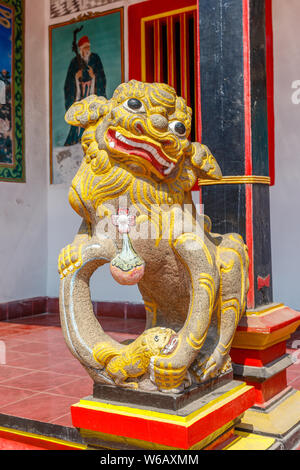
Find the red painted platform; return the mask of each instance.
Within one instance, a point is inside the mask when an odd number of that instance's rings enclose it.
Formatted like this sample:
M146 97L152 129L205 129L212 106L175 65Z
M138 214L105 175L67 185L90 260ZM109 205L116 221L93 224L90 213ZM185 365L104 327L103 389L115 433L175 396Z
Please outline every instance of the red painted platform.
M58 313L45 313L38 315L34 315L14 320L0 322L0 339L5 347L5 357L1 353L0 362L0 416L32 420L36 423L60 426L65 429L74 431L71 419L70 407L84 397L92 394L92 381L83 368L71 354L66 345L61 331ZM106 331L119 341L129 338L135 338L144 328L145 320L141 318L120 318L104 317L101 321ZM300 391L300 327L287 342L288 348L287 352L292 353L296 362L287 369L287 380L289 385ZM6 437L1 436L0 448L4 446Z
M212 393L208 402L199 400L196 408L180 413L172 413L164 411L154 411L152 408L126 404L118 405L112 405L94 400L84 399L71 407L73 424L81 430L82 435L89 434L95 441L99 440L100 444L104 442L110 442L116 445L115 449L123 449L118 445L127 444L132 449L174 449L187 450L204 448L228 429L233 427L233 422L255 403L255 389L241 382L231 381L229 387L220 388Z

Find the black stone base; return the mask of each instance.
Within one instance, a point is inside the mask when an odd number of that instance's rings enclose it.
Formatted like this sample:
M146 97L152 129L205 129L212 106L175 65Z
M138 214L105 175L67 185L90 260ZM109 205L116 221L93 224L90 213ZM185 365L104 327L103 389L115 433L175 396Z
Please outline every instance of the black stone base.
M211 379L201 384L195 385L178 394L174 393L170 394L159 392L149 392L129 389L103 384L94 384L93 395L94 399L103 401L112 402L129 406L135 405L154 408L166 412L175 412L204 396L225 385L233 380L233 375L232 370L221 376L216 378Z
M0 413L0 426L7 429L12 430L22 431L28 433L34 434L38 437L54 438L62 440L70 443L81 444L85 444L79 433L74 427L69 427L45 422L3 414Z

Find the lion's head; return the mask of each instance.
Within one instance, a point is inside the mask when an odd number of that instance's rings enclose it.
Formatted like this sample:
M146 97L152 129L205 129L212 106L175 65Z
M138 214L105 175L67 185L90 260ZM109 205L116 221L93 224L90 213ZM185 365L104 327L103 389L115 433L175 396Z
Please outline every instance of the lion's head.
M122 84L117 88L110 100L93 95L79 102L74 103L66 114L66 119L69 124L84 127L88 132L84 134L82 142L86 151L90 143L90 127L92 126L98 149L106 152L114 162L123 165L134 174L141 175L152 178L156 181L173 181L179 177L182 171L185 158L190 156L193 164L209 178L219 178L220 170L216 162L204 146L199 147L189 141L191 126L192 110L186 104L184 99L177 96L175 90L166 84L158 83L143 83L132 79L130 82ZM204 169L203 158L207 159L208 166Z
M148 84L133 80L118 86L110 100L93 95L73 104L66 114L66 119L69 124L84 127L82 145L85 156L81 166L73 180L69 195L70 204L79 214L90 221L96 211L100 215L102 205L107 201L117 198L126 193L130 195L131 203L142 205L146 214L153 211L152 205L171 204L182 204L186 192L191 190L198 177L208 179L221 178L221 171L216 161L206 146L198 143L189 142L192 112L183 98L177 96L175 90L167 85L159 83Z
M178 336L175 331L169 328L159 327L155 327L145 331L140 337L139 341L141 340L143 347L149 352L151 356L162 354L169 354L173 352L178 342Z

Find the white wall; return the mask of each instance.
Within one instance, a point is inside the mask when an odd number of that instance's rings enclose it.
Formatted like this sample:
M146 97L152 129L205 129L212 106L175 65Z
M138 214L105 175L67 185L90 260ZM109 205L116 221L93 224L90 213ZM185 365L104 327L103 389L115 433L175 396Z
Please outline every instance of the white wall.
M300 310L300 277L299 273L300 259L299 245L300 241L300 104L293 104L291 96L295 90L291 88L293 82L300 79L300 31L299 27L300 7L300 0L273 0L274 55L275 77L275 161L276 181L275 186L271 188L271 212L272 254L274 290L274 301L282 302L291 307Z
M44 67L47 51L45 30L46 26L44 11L44 3L39 0L26 0L25 57L25 149L26 183L0 182L0 253L1 267L0 302L46 295L47 236L46 180L47 150L46 142L47 138L47 130L45 125L46 101L46 94L45 85L46 73Z

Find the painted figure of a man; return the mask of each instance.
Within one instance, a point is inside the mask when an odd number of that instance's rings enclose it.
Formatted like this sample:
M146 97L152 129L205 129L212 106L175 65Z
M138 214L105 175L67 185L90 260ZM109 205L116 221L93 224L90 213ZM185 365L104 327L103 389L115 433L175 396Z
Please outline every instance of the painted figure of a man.
M100 96L106 97L106 78L101 60L98 54L91 52L90 40L89 40L88 36L84 36L79 39L77 46L74 51L76 55L72 60L69 66L64 86L65 100L65 105L66 111L75 102L94 94ZM80 141L83 129L79 129L73 126L71 126L65 145L74 145Z

